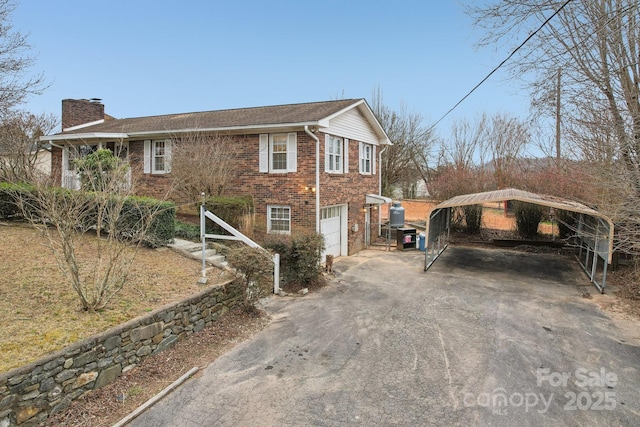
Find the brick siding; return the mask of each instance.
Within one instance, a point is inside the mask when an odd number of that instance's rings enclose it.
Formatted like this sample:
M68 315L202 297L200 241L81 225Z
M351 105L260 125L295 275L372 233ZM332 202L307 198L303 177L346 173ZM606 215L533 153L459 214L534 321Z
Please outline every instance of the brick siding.
M303 131L297 131L297 172L277 173L259 173L259 134L234 135L230 137L241 147L237 161L237 175L228 188L229 195L252 195L255 203L257 230L267 230L267 205L282 205L291 207L291 232L315 231L316 212L315 207L315 194L305 188L309 185L315 186L315 140ZM348 204L348 241L349 255L364 248L364 211L365 195L378 192L378 174L362 175L358 172L359 154L359 141L351 140L349 144L349 172L341 174L324 173L325 136L323 133L316 133L320 140L320 207L325 207ZM133 170L132 177L136 194L159 198L168 198L178 203L182 202L180 195L172 191L171 175L143 173L144 151L144 140L129 141L129 153L131 166ZM54 159L61 159L59 153L54 152ZM354 224L358 224L358 231L351 231Z

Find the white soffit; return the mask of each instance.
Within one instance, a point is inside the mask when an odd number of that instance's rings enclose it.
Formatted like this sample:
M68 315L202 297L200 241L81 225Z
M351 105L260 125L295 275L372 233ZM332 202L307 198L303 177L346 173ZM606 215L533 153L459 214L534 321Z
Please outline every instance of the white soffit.
M371 194L367 194L365 199L365 203L368 204L378 204L376 205L392 203L392 199L379 195Z

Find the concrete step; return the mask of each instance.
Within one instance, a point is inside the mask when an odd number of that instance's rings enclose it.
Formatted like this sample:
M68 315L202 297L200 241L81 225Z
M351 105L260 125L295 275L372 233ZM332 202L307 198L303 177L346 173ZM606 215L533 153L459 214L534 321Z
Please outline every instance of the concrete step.
M174 239L174 242L168 245L171 248L183 254L184 255L194 259L201 260L202 258L202 244L183 240L181 239ZM224 268L227 266L226 259L223 255L219 255L215 249L205 249L205 261L219 268Z
M178 250L182 250L190 252L193 252L194 248L197 250L201 249L201 245L202 244L193 242L180 239L174 239L174 242L168 245L171 248L173 248Z
M213 256L205 258L207 262L215 266L220 268L224 268L228 266L226 262L226 257L222 255L215 255Z
M212 257L217 255L217 251L213 249L207 249L205 252L205 258L207 258ZM199 247L197 251L190 251L191 254L195 257L201 259L202 257L202 251Z

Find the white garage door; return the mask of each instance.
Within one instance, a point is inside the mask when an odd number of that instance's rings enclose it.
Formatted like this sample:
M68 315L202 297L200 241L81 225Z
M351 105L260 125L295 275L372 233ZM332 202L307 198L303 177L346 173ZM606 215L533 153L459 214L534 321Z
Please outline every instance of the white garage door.
M341 207L337 206L336 207L322 208L321 211L321 231L325 240L325 254L336 256L341 256Z

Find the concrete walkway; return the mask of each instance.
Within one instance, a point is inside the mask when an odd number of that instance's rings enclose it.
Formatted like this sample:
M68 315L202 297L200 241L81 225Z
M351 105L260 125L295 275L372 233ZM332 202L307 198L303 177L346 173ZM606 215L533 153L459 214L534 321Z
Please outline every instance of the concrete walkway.
M422 253L364 251L355 256L336 259L334 266L337 275L327 288L303 298L270 298L266 307L274 320L268 328L223 356L133 422L131 426L339 426L366 425L441 426L445 425L476 426L627 426L640 424L640 401L636 395L640 385L640 340L637 324L613 320L599 309L593 300L583 298L579 287L587 281L571 259L560 256L450 247L428 272L424 273Z

